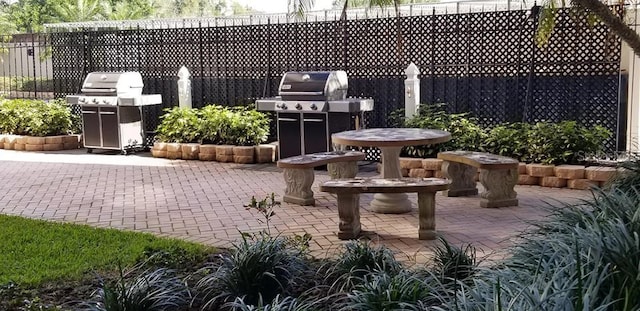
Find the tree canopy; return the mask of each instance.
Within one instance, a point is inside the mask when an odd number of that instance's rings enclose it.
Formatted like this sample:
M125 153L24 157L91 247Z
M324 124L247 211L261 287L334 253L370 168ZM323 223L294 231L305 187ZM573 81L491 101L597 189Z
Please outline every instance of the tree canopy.
M252 12L250 7L242 5L235 0L20 0L16 1L0 0L0 29L3 33L22 32L42 32L44 23L71 22L109 20L133 20L151 18L175 18L217 16L228 13L237 14Z

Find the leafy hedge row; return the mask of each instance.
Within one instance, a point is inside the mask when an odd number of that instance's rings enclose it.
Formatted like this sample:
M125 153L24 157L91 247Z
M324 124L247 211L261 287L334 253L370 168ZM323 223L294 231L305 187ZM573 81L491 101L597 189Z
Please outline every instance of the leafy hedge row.
M167 112L161 118L161 122L157 129L157 138L164 142L174 142L187 143L191 142L248 146L255 145L266 141L269 133L269 119L262 113L242 107L230 108L214 105L211 105L198 109L176 107L164 110Z
M465 114L447 114L441 105L422 105L419 114L407 119L399 118L397 113L392 116L391 122L400 127L406 127L440 129L448 131L452 134L452 139L446 143L435 145L408 147L404 149L404 155L415 157L434 157L439 151L454 150L482 151L515 158L523 162L532 162L548 164L581 163L586 155L598 153L603 150L604 142L611 137L610 131L601 126L585 127L574 121L563 121L558 123L540 122L535 124L521 123L510 123L502 124L489 128L484 128L479 125L476 119Z
M7 134L38 136L42 136L61 135L79 132L79 118L71 113L70 109L65 103L63 99L46 102L39 100L15 99L0 101L0 133Z

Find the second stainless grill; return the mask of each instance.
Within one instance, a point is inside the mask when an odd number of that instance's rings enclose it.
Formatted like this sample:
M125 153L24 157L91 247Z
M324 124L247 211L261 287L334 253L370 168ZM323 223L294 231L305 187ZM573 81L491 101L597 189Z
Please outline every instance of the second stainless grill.
M283 75L278 90L278 97L261 99L256 101L257 109L263 111L275 111L277 116L277 132L279 144L279 157L284 158L304 154L331 151L330 135L334 133L354 129L357 125L361 112L373 110L373 99L347 98L348 80L345 71L317 71L315 72L288 72Z

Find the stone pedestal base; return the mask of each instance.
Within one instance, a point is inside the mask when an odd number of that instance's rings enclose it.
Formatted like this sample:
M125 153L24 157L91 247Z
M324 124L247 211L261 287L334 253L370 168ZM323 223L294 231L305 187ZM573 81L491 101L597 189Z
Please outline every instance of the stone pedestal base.
M286 184L285 193L283 197L283 201L300 205L315 205L315 200L313 196L313 192L311 189L314 179L314 173L312 168L302 169L288 169L284 169L284 179Z
M443 176L451 181L451 183L448 190L443 192L443 195L450 197L477 195L478 191L475 179L477 172L477 168L465 164L447 161L443 161L442 166L442 172Z
M420 240L432 240L436 238L435 222L435 193L431 192L427 193L418 193L419 224L419 230L418 235Z
M411 202L409 200L407 194L401 193L376 193L371 202L371 210L377 213L392 214L400 214L410 212L412 208ZM382 178L389 179L399 179L403 177L401 172L399 156L402 148L400 147L380 147L382 164L381 174Z
M518 206L517 193L513 190L518 180L518 173L517 169L492 169L494 170L480 169L480 181L486 190L480 194L481 198L481 207L488 207L493 208L497 207Z
M315 178L313 168L284 168L284 178L286 185L285 194L283 198L283 201L305 206L308 205L315 205L315 200L311 188ZM358 170L357 161L350 161L348 162L339 162L326 164L328 171L332 179L354 178L357 174Z
M357 238L361 230L359 207L359 194L338 193L337 196L338 203L339 225L338 238L344 240Z
M403 193L376 193L373 197L371 204L372 211L377 213L388 214L397 214L406 213L411 211L412 207L411 203L408 198L408 195Z
M486 208L495 208L511 206L517 206L518 204L518 199L493 200L481 199L480 204L481 207Z
M347 162L343 162L327 163L327 169L331 179L340 179L353 178L357 176L358 170L357 161L351 161Z

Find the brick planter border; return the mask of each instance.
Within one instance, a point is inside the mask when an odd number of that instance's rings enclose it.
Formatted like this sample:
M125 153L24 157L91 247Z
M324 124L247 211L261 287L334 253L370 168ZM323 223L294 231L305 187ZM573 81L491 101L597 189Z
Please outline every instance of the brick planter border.
M242 146L222 145L183 143L172 143L156 142L151 149L152 157L162 158L192 160L226 162L233 162L246 164L255 163L274 163L277 159L277 146L273 144L263 144L255 146Z
M14 135L6 134L0 134L0 149L24 151L55 151L76 149L80 148L80 143L81 135L77 134L69 135L61 135L41 137L33 136Z
M547 187L577 189L578 190L585 190L595 187L602 187L616 172L616 168L593 166L588 167L577 165L557 165L529 164L521 163L519 167L519 185L535 185ZM437 177L442 175L440 170L441 160L437 159L405 158L401 158L400 163L402 172L404 177L425 177L432 176Z

